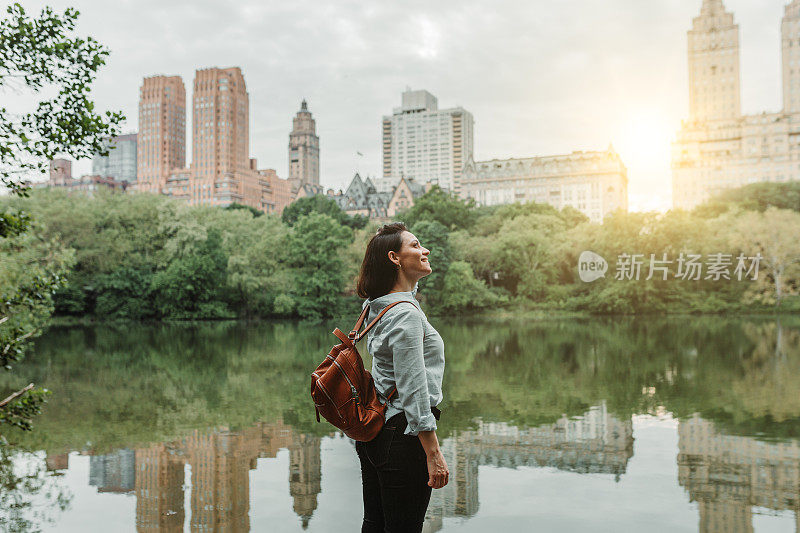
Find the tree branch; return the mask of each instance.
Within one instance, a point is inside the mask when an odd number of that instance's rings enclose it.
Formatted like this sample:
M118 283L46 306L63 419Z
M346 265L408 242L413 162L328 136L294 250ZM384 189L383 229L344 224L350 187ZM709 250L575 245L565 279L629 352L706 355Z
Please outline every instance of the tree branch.
M23 395L34 387L34 383L30 383L29 385L22 389L12 394L0 402L0 408L2 408L19 397Z

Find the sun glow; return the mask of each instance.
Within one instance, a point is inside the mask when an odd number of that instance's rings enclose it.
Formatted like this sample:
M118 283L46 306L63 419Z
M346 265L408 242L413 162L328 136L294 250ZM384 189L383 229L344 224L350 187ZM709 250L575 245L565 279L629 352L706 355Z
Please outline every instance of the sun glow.
M627 164L638 167L642 164L651 167L656 164L669 166L671 147L671 142L675 133L675 127L671 126L666 117L656 111L634 113L621 125L618 145L615 146Z
M645 109L632 112L619 126L613 144L628 169L629 187L629 209L634 211L655 209L662 210L669 207L671 203L671 144L678 126L670 121L664 113L657 109Z

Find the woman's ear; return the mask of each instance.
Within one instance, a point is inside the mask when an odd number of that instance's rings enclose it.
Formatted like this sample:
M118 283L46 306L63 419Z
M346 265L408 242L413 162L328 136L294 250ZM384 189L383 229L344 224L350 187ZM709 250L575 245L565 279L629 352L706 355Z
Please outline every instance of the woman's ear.
M400 264L399 257L395 251L390 250L388 253L389 260L397 266L401 265Z

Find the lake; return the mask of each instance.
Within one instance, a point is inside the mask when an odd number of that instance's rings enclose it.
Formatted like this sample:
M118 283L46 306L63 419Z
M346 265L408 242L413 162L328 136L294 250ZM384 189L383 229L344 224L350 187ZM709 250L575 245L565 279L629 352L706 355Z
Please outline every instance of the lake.
M716 317L652 318L640 317L516 322L429 319L443 336L446 348L443 413L437 432L451 472L450 484L433 492L425 531L794 532L800 527L800 317ZM24 363L0 378L4 390L33 381L53 392L32 433L8 432L9 445L0 449L0 529L11 531L93 532L266 531L359 531L362 516L360 474L353 443L325 422L317 423L309 393L310 373L337 340L329 331L345 323L224 322L180 325L115 325L88 327L53 327L36 340Z

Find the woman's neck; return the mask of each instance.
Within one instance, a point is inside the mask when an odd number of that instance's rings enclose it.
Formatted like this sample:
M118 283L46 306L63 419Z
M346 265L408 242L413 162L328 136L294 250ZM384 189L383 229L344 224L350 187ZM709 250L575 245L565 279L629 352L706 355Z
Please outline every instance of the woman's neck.
M411 279L407 278L402 274L400 274L394 286L390 291L390 293L399 292L412 292L415 286L419 279Z

